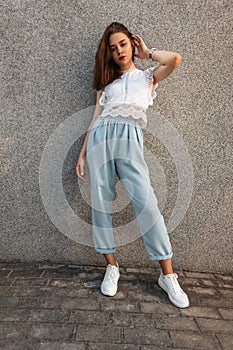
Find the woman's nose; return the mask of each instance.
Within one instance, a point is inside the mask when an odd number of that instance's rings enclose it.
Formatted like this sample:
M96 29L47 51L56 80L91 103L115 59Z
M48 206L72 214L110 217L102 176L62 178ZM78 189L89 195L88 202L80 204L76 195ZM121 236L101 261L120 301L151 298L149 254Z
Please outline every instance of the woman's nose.
M120 46L117 50L119 56L122 52L122 48Z

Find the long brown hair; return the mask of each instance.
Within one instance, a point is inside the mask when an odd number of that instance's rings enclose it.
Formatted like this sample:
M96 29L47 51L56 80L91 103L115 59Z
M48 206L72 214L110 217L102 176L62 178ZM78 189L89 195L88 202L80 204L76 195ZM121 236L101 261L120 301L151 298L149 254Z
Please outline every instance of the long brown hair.
M95 57L95 65L93 73L94 73L92 85L92 88L98 90L103 89L105 86L121 76L122 72L121 73L120 68L114 61L111 52L109 43L109 39L110 35L116 33L121 32L128 36L131 42L132 46L132 60L134 61L135 46L132 34L123 24L116 22L112 22L105 30L102 37L99 41L98 48Z

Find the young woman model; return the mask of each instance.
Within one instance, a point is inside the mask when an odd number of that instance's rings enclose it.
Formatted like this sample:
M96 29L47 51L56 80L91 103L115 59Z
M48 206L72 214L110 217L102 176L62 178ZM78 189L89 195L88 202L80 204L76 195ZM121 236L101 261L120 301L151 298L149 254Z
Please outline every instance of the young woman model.
M96 106L94 115L86 134L76 167L76 174L83 181L88 181L84 176L85 157L89 168L92 207L92 216L93 238L96 252L103 254L107 263L105 275L101 284L101 291L104 295L113 296L117 293L119 274L119 265L115 257L115 247L112 227L111 202L114 197L115 173L122 179L126 179L131 185L133 189L129 194L129 188L123 183L124 189L128 195L132 195L131 204L150 260L158 260L160 264L160 275L158 281L159 286L166 291L171 302L178 307L184 308L189 306L189 298L179 285L177 274L173 272L171 260L173 254L169 237L164 221L157 204L157 199L151 185L147 166L143 154L143 134L141 129L147 125L146 110L156 96L156 90L159 81L163 80L171 74L180 64L181 56L175 52L162 51L155 48L149 49L139 35L133 34L121 23L113 22L105 29L96 52L94 74L92 87L97 90ZM143 70L136 68L134 62L134 58L158 61L161 65ZM138 53L134 54L136 46Z

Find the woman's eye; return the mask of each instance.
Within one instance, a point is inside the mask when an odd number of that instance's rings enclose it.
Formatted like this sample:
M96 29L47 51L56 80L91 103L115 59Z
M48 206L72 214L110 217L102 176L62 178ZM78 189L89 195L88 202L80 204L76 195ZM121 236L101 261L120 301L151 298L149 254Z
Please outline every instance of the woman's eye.
M116 47L112 48L111 47L111 51L114 51ZM125 46L126 44L127 43L122 43L121 46Z

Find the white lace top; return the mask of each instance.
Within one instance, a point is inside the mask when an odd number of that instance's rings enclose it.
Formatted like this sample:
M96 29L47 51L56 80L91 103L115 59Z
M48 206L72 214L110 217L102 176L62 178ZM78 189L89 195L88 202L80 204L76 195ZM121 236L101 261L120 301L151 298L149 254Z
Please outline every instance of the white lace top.
M126 117L131 117L139 120L141 127L145 128L147 124L147 120L146 111L149 105L153 105L153 100L156 96L156 90L159 84L157 82L154 87L152 86L153 82L153 72L155 67L151 67L143 71L137 68L125 71L120 78L116 79L111 83L105 86L105 88L101 90L102 94L99 100L99 104L105 107L99 116L105 116L109 115L114 116L120 115Z

